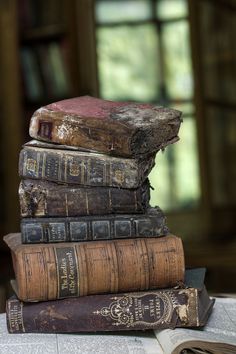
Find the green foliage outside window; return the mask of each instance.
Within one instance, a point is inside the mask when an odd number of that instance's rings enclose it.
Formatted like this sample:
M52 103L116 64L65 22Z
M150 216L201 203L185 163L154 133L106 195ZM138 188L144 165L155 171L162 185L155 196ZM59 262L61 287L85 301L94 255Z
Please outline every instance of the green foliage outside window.
M100 92L101 97L113 100L128 100L142 102L150 102L175 108L183 111L183 123L180 130L180 141L173 145L166 148L164 153L158 152L156 158L156 164L149 177L154 189L151 193L151 205L158 205L166 210L175 210L195 207L198 203L200 196L199 175L195 119L194 121L193 86L189 34L189 27L187 17L187 8L185 0L160 0L155 2L157 7L153 8L153 2L148 0L110 1L98 0L96 10L98 26L97 31L97 46Z

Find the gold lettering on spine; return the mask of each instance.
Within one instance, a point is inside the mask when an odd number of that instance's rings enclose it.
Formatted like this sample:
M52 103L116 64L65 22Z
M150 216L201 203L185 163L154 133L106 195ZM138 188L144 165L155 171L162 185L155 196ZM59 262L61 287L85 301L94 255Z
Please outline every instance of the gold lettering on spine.
M23 302L21 302L20 305L20 314L22 326L22 331L25 332L24 322L23 315Z
M159 292L142 293L139 295L129 295L129 294L111 297L112 301L105 306L93 312L94 315L106 317L107 321L111 321L113 326L124 328L137 327L145 325L148 328L154 328L158 325L166 324L167 325L170 323L173 312L173 308L172 299L168 292L159 291Z
M58 298L62 298L74 296L79 296L79 289L78 268L78 264L76 260L76 253L74 247L64 247L66 248L55 247L55 252L57 263L58 288Z
M18 332L25 332L24 322L23 317L23 303L18 301L19 300L13 300L8 302L9 323L9 328L11 333Z

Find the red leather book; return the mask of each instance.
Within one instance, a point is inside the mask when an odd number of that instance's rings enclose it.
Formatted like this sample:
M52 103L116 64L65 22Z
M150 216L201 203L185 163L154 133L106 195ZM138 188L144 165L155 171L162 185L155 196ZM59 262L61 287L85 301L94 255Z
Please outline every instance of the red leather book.
M108 101L88 96L82 96L53 103L39 109L33 115L30 124L29 132L30 136L39 140L90 149L100 152L114 155L125 156L136 156L153 153L178 140L178 132L181 121L181 112L173 109L147 104Z

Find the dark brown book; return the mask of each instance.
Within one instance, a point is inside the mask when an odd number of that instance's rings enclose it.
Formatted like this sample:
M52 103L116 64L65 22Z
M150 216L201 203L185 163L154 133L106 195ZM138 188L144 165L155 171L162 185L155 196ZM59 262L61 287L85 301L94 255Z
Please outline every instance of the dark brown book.
M29 132L31 137L40 140L90 149L109 154L121 156L136 156L153 153L178 140L178 133L181 122L181 112L173 109L155 106L148 104L121 102L116 102L95 98L88 96L84 96L65 100L50 104L37 110L33 115L31 119Z
M185 288L174 288L132 293L134 292L117 294L93 295L76 298L57 300L48 302L28 303L24 303L13 297L7 301L6 309L6 313L8 329L9 333L66 333L131 330L162 329L168 328L187 327L200 327L205 325L210 313L215 300L210 300L204 285L200 288L189 287L187 283Z
M131 291L139 291L159 288L176 286L179 282L184 280L184 253L181 239L172 235L156 238L145 238L67 243L37 244L21 244L21 234L9 234L3 238L11 250L17 285L17 297L23 301L38 301L105 293L113 293Z
M22 217L45 217L49 216L56 217L88 215L100 215L116 213L128 214L133 213L144 213L147 209L149 205L150 193L148 181L144 182L138 189L124 189L112 187L90 187L75 185L59 185L55 183L46 181L26 179L21 181L19 188L19 197Z
M160 208L156 207L157 208L149 208L145 214L118 214L98 216L88 216L56 218L23 218L21 221L21 229L22 243L40 243L63 242L70 242L96 240L147 237L156 237L165 235L169 233L166 224L166 219Z
M76 149L72 150L67 147L53 144L38 143L36 147L33 141L24 146L20 153L19 162L19 175L24 178L40 179L59 183L76 184L90 186L106 186L132 189L137 188L144 182L155 163L155 155L143 159L121 158L93 152L83 152Z

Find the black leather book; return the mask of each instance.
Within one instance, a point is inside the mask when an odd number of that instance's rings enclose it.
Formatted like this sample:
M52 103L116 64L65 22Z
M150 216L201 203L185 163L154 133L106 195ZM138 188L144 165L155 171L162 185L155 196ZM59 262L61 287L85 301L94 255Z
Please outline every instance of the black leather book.
M97 215L91 216L72 217L44 218L24 218L21 222L21 227L22 243L39 243L62 242L69 242L111 239L145 237L154 237L163 236L168 233L168 229L166 225L166 219L160 208L149 208L145 214L111 214L101 216Z

